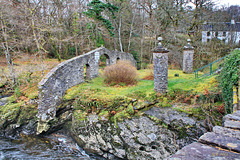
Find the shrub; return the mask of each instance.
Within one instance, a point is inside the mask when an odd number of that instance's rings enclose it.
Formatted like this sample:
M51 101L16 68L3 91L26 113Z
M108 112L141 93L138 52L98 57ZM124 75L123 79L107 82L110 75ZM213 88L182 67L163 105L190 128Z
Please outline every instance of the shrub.
M110 66L107 66L104 70L103 75L105 83L110 84L108 85L117 84L121 84L132 85L137 83L137 71L135 67L133 66L132 66L131 62L127 61L119 61L115 64Z
M240 73L239 75L240 69L239 70L240 62L240 52L239 50L235 50L229 55L225 58L221 72L220 77L219 75L220 80L220 84L222 89L222 93L225 104L225 114L231 114L233 110L233 87L235 86L239 86L239 79Z

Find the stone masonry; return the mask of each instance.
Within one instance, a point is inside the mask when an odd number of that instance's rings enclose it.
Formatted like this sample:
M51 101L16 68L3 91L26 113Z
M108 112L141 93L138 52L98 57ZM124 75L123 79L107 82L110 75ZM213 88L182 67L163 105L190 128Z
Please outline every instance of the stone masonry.
M188 43L185 47L184 45L183 58L183 72L186 73L192 73L193 67L193 60L194 48L191 46L190 41L192 40L188 39Z
M65 93L68 89L76 85L84 82L84 67L86 64L86 78L91 79L97 77L99 74L99 66L98 61L96 58L97 53L99 59L103 55L105 55L107 59L107 65L115 64L117 60L128 60L132 62L134 66L136 66L136 62L132 55L128 53L126 53L115 51L111 51L103 47L102 47L91 51L86 54L78 56L61 63L50 71L41 81L38 85L39 85L39 94L40 102L38 108L38 117L40 120L40 122L47 122L52 119L54 119L56 114L56 107L60 104Z
M161 43L162 39L160 36L158 39L159 42L158 45L153 51L153 60L154 78L154 90L158 93L165 93L168 87L168 54L166 53L170 52L165 48L163 48Z
M167 159L168 160L240 160L240 109L232 114L227 114L229 115L224 116L222 126L217 126L213 127L213 131L212 132L208 132L201 136L198 141L186 146Z

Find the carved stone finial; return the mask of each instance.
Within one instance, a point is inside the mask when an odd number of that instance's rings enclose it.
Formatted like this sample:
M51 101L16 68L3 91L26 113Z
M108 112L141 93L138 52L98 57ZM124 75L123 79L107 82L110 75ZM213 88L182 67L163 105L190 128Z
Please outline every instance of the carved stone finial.
M191 39L187 39L187 43L188 42L186 46L184 46L184 50L194 50L194 47L189 43L191 43Z
M159 37L157 38L158 42L158 46L152 50L154 53L168 53L169 51L165 48L162 46L162 42L163 38L161 37Z
M162 37L159 37L157 38L158 42L158 47L162 47L162 39L163 41Z

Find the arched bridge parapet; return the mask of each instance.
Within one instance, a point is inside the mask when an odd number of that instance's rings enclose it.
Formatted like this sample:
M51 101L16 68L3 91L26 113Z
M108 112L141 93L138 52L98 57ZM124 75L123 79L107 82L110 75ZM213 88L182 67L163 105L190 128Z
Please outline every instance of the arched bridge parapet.
M88 79L96 78L99 74L99 64L95 57L96 52L98 52L100 57L103 55L107 55L109 58L109 65L116 63L117 59L124 60L128 60L132 62L136 67L136 62L132 55L128 53L121 52L115 51L111 51L103 47L102 47L91 51L86 54L78 56L61 63L54 68L40 81L38 85L39 89L39 96L40 102L38 108L38 117L40 120L40 122L47 122L50 120L55 118L56 114L56 107L60 104L65 93L68 89L76 85L84 82L84 67L86 64L87 72L86 74Z

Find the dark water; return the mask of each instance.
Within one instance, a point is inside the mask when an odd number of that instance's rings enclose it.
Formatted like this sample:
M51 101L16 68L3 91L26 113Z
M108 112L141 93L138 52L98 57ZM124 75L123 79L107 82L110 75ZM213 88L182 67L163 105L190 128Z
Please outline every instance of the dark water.
M67 136L65 136L57 134L53 134L47 138L36 137L30 136L23 136L18 140L7 139L2 137L0 137L0 160L76 160L101 160L104 158L98 157L98 158L91 156L91 157L85 153L85 151L78 147L76 143L70 138ZM8 102L5 99L5 97L10 97L7 95L1 96L0 94L0 106L1 106Z
M0 160L23 160L27 159L32 160L38 159L36 160L71 160L75 159L80 160L92 160L96 158L90 157L74 143L68 144L64 143L68 140L62 137L56 138L59 140L58 141L49 138L29 137L24 137L20 139L22 140L12 140L1 137L0 138Z

